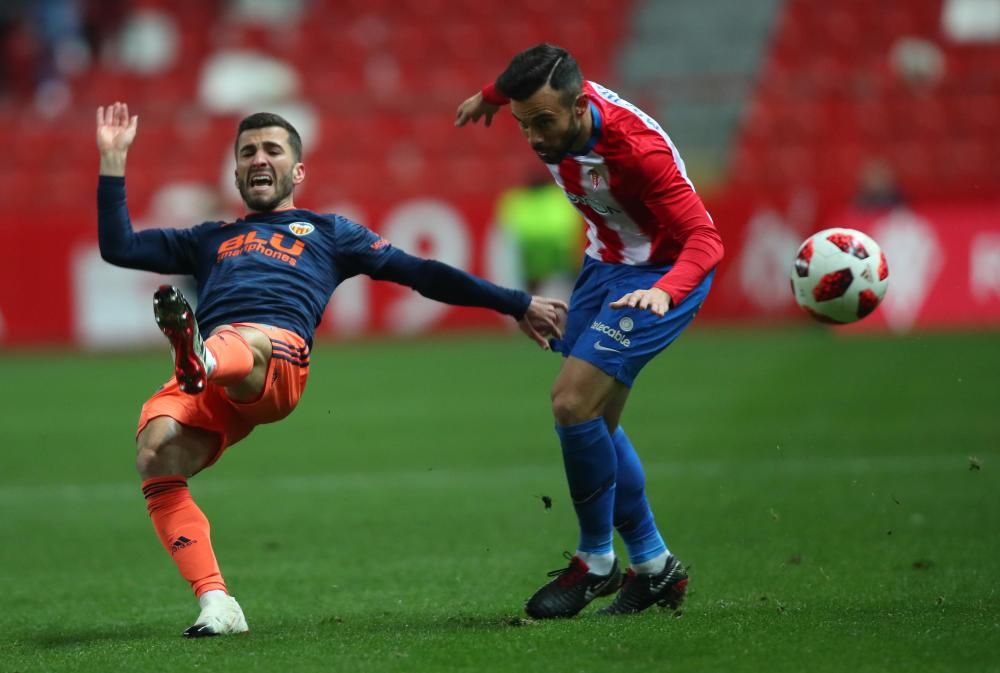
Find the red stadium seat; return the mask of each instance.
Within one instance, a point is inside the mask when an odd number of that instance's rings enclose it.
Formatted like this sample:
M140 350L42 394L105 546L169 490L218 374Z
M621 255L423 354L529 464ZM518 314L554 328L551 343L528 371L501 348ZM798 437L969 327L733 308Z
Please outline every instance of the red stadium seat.
M766 173L843 189L850 189L850 181L840 177L856 172L863 156L888 156L908 194L968 194L971 185L1000 190L1000 66L1000 45L956 45L940 38L940 0L889 0L875 4L858 0L824 3L813 0L789 0L776 24L776 33L733 152L731 179L745 183L767 181ZM908 85L892 72L888 55L897 37L914 36L933 40L944 53L946 78L935 86L919 88ZM812 156L816 171L803 157Z
M171 14L181 39L176 63L164 73L146 77L110 68L100 61L72 81L74 112L125 99L143 119L130 174L130 201L139 208L164 179L192 179L217 184L223 171L220 164L231 141L236 117L211 117L198 106L198 79L205 58L217 48L245 46L269 53L291 64L302 78L301 96L319 110L320 141L305 151L311 177L330 182L330 190L346 195L379 194L392 179L400 191L432 190L484 194L523 180L533 159L528 152L509 152L510 144L523 142L504 112L496 128L455 130L451 123L456 105L498 74L514 53L543 41L561 43L574 52L589 77L599 79L613 61L631 3L582 0L570 14L559 0L512 0L502 4L470 0L312 0L304 4L304 14L295 24L273 27L236 24L222 3L202 0L136 0L129 8L151 8ZM92 160L92 112L87 111L88 128L67 127L65 119L38 124L27 97L16 100L8 125L19 137L15 154L20 171L5 184L14 185L18 202L57 200L93 200L93 175L77 167ZM372 84L370 68L381 59L398 68L398 83L388 73L386 91ZM75 169L53 172L48 157L59 154ZM23 180L25 174L49 174L44 180ZM189 161L192 156L208 157L203 161Z

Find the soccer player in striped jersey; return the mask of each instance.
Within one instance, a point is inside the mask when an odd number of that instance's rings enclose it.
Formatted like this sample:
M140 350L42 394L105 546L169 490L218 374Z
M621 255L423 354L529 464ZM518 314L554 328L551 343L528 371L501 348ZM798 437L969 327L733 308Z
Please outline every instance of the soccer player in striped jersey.
M600 84L584 80L576 62L566 50L542 43L516 55L496 81L462 103L456 112L456 127L483 119L487 127L501 106L507 105L530 146L586 220L588 244L584 263L572 294L565 335L552 344L565 358L552 390L552 407L569 487L580 527L576 554L525 604L528 615L538 618L574 616L596 597L618 592L613 601L599 612L613 615L639 612L655 604L677 608L684 596L688 579L682 563L670 553L656 525L645 492L645 476L637 454L619 422L632 385L642 367L677 338L704 302L723 251L720 236L688 177L684 163L669 136L653 118ZM612 547L615 528L624 540L631 563L623 579ZM664 410L664 424L675 422Z
M409 255L368 229L341 216L318 214L293 205L294 188L305 179L301 140L295 128L280 116L261 112L241 120L235 143L235 183L249 212L234 222L207 222L189 229L133 230L125 200L126 155L136 136L138 120L122 102L97 110L97 143L100 154L100 173L97 197L99 246L104 260L119 266L162 273L193 275L199 285L197 315L176 287L162 286L154 295L154 317L173 350L174 376L143 405L137 432L137 466L152 523L161 542L198 598L201 613L184 635L194 637L239 633L249 630L241 608L228 591L211 544L208 520L191 497L186 480L218 460L223 451L249 434L255 426L285 418L296 406L307 381L313 336L332 291L344 280L358 274L406 285L432 299L453 304L489 308L516 318L523 332L546 349L548 336L560 334L565 303L497 286L442 263Z

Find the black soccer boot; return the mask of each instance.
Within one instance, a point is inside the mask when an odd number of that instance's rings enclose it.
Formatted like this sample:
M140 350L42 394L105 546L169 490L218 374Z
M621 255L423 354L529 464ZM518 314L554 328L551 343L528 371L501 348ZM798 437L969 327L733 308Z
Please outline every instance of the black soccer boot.
M175 365L174 369L175 377L182 391L189 394L197 394L203 392L214 364L201 336L193 311L187 301L178 289L170 285L162 285L154 294L154 315L158 326L170 343Z
M589 572L587 564L579 558L565 553L570 562L567 567L548 572L548 576L556 578L543 586L529 599L525 606L526 614L537 619L571 617L577 614L595 598L612 594L621 586L621 576L617 559L608 575L597 575Z
M677 611L684 599L688 582L688 574L681 562L673 556L669 556L663 570L657 574L636 573L630 568L627 572L621 589L611 604L598 611L600 615L617 615L638 613L655 604Z

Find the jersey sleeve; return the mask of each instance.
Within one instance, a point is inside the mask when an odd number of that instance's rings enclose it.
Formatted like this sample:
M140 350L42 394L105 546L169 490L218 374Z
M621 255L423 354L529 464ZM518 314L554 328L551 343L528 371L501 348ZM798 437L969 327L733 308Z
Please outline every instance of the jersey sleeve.
M366 227L341 216L332 215L328 216L334 223L334 232L335 244L334 255L336 264L346 277L362 274L372 275L380 269L386 262L393 249L389 241Z
M188 229L153 229L134 232L127 207L124 178L100 176L98 188L98 237L100 251L103 259L117 266L166 274L178 274L193 275L196 269L196 253L199 235L205 225Z
M439 261L412 256L398 249L394 249L380 269L371 275L375 280L387 280L410 287L424 296L437 301L454 305L488 308L513 317L519 320L524 317L531 303L532 296L523 291L502 287Z
M722 259L723 249L721 237L700 198L680 171L671 150L665 147L642 154L635 167L637 184L643 185L640 197L665 232L681 244L681 250L671 269L654 286L666 292L671 298L671 305L676 306L695 288Z

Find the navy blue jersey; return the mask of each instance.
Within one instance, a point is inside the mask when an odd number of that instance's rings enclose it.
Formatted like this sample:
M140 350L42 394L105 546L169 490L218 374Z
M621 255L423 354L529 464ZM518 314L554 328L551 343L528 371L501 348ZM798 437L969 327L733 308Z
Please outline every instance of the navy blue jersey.
M127 213L123 178L101 176L98 191L98 231L102 257L115 265L167 274L193 275L198 283L197 321L206 335L219 325L237 322L255 322L277 326L299 334L310 344L331 294L342 281L360 273L406 285L433 299L454 304L485 307L520 318L532 300L526 293L497 286L436 261L416 258L392 247L389 242L367 228L338 215L321 215L302 209L250 214L233 222L207 222L188 229L158 229L133 232Z
M164 236L176 239L168 244L179 251L177 273L193 275L198 283L197 320L207 334L216 326L236 322L255 322L269 324L291 330L310 342L331 294L340 283L354 275L375 273L388 257L392 245L368 229L339 215L322 215L301 209L249 215L232 223L208 222L190 229L164 230Z

